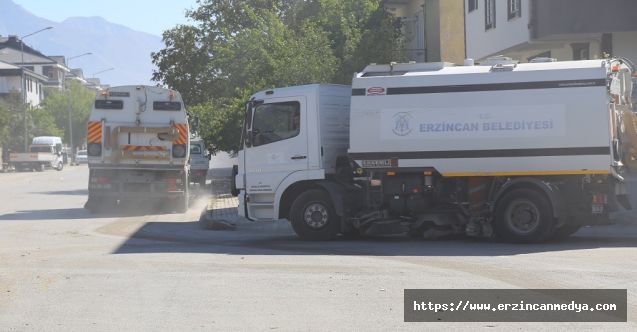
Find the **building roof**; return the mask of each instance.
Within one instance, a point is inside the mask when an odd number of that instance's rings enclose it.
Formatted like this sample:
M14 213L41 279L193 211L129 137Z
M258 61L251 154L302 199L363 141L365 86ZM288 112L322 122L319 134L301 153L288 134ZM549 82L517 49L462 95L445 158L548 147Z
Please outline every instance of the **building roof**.
M0 61L0 70L11 69L20 69L20 67L14 65L3 61Z
M2 60L11 63L22 63L22 59L24 56L24 63L47 63L56 62L50 58L26 44L22 45L22 41L16 36L10 36L6 37L0 36L0 60Z
M28 69L24 68L2 61L0 61L0 76L21 76L23 73L28 76L41 81L45 82L49 79L46 76L38 74Z

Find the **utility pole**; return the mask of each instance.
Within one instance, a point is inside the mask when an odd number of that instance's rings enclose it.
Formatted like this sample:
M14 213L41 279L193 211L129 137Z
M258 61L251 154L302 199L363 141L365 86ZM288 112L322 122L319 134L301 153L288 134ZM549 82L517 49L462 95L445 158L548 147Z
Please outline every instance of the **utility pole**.
M23 40L28 37L36 34L46 30L52 29L54 27L51 26L44 28L29 34L20 37L21 55L21 63L20 67L22 68L22 73L21 77L22 83L22 100L24 108L24 152L27 152L28 148L28 137L27 114L27 109L28 111L27 100L26 83L24 71L25 70L24 57L24 44Z
M72 115L72 111L71 88L70 84L67 91L68 93L68 107L69 129L69 135L71 150L71 165L75 164L75 148L73 140ZM84 56L92 55L92 52L88 52L82 54L70 57L66 61L67 66L70 72L71 71L70 60ZM66 88L66 74L64 80L64 85Z

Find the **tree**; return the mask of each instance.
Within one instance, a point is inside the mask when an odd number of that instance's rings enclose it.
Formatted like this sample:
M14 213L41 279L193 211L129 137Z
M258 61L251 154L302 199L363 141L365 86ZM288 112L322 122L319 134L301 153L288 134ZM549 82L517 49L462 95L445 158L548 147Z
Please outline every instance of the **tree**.
M29 145L33 137L40 136L58 136L63 133L56 125L53 116L41 108L37 107L30 107L22 102L22 98L20 93L11 93L0 101L0 140L3 145L7 146L16 151L20 151L24 150L25 137L24 126L26 115L27 135L26 141Z
M240 137L244 103L251 93L269 88L310 83L350 83L352 74L371 62L386 62L402 59L395 53L401 42L399 25L384 9L381 0L200 0L198 8L186 14L194 24L180 25L163 33L163 40L167 47L151 55L157 67L152 79L180 91L191 112L199 119L199 133L215 150L236 151Z
M73 81L68 81L66 90L52 89L46 90L46 97L41 106L42 112L50 115L55 127L64 129L59 134L60 136L64 135L64 141L75 146L80 146L85 143L87 130L86 126L91 109L92 104L95 98L95 91L82 86L79 82ZM73 128L73 142L70 142L69 119L69 108L71 109Z

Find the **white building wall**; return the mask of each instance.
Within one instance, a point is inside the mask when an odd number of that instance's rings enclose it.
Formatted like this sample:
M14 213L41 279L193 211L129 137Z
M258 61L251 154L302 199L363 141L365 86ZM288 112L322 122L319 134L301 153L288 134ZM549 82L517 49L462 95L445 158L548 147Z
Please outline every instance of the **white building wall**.
M19 76L13 77L14 76L10 76L8 77L0 77L0 93L8 93L13 91L18 92L22 91L21 90L21 81Z
M26 103L33 107L38 107L40 103L43 98L43 89L40 81L30 78L25 83L27 86L25 98L26 99ZM9 92L21 93L22 89L22 80L20 76L6 76L4 77L0 77L0 93L11 93ZM29 90L29 84L31 87Z
M508 4L507 0L496 0L496 28L487 30L485 28L485 0L478 0L478 8L470 13L468 12L469 8L469 0L465 0L466 44L467 57L479 60L492 55L496 55L498 51L504 50L529 41L531 36L529 28L530 18L530 0L521 0L521 16L508 20Z
M26 103L33 107L39 107L41 99L41 84L39 81L32 78L28 78L26 84L27 84L26 95Z

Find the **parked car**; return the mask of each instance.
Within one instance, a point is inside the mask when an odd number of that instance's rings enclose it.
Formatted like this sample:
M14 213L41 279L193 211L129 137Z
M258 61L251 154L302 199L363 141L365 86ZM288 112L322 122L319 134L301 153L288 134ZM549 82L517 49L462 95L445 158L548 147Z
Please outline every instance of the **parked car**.
M88 150L80 150L76 153L75 160L76 164L88 164L87 151Z

